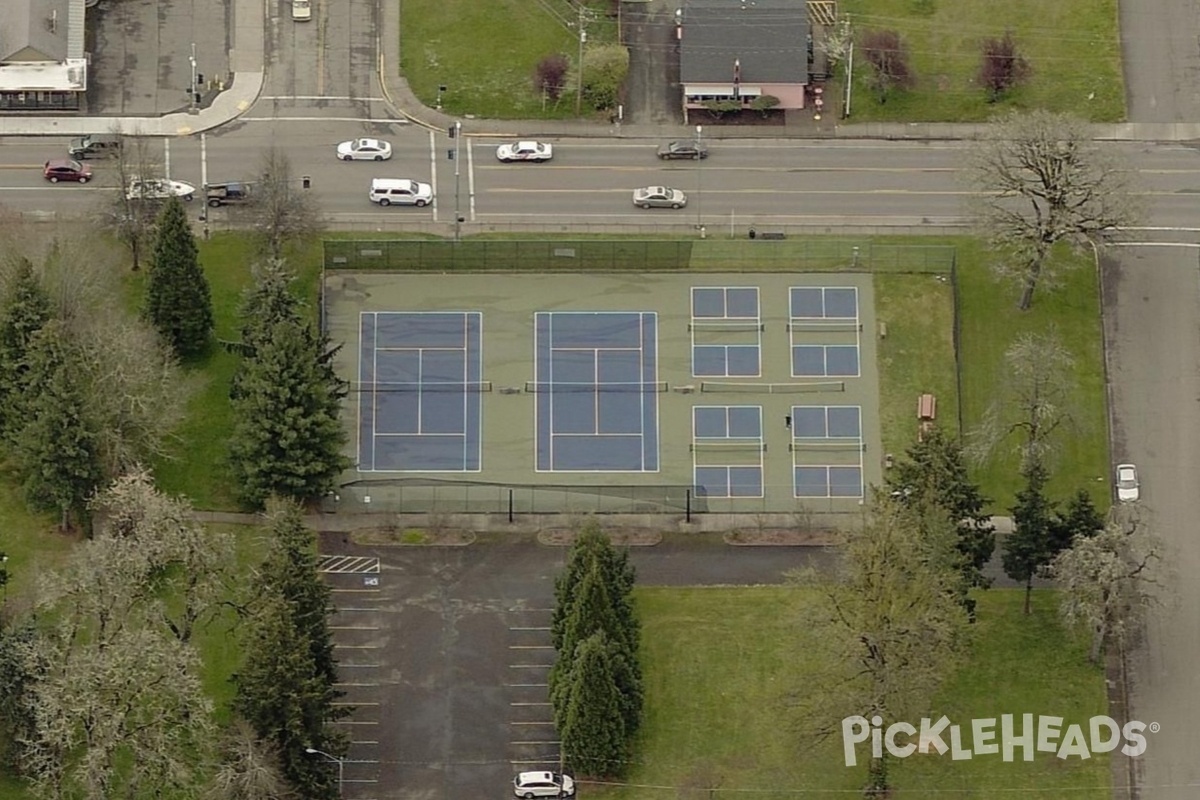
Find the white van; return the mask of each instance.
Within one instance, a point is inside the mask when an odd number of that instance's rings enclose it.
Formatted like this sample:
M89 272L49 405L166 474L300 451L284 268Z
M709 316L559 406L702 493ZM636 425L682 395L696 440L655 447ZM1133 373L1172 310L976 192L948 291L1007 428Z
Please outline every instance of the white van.
M406 179L389 179L377 178L372 180L369 195L370 200L382 206L397 205L413 205L419 207L425 206L433 201L433 192L430 184Z
M291 0L291 13L293 20L300 21L307 21L312 19L312 11L311 0Z

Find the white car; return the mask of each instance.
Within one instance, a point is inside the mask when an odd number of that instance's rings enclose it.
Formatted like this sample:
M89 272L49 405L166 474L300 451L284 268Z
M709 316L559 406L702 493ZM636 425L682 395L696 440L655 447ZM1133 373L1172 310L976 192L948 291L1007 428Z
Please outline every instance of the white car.
M381 206L400 205L410 205L418 207L424 207L433 201L433 192L430 184L408 179L393 179L375 178L372 182L369 192L369 199Z
M502 144L497 149L496 154L499 161L507 163L514 161L525 161L542 162L550 160L553 154L553 149L551 144L532 141L518 141L520 142Z
M392 155L392 147L388 141L370 138L361 138L341 143L337 146L337 157L343 161L360 160L381 161L390 159Z
M291 15L293 20L298 21L309 21L312 17L312 9L311 0L291 0Z
M1116 479L1117 497L1120 502L1135 502L1139 500L1140 494L1140 486L1136 466L1132 464L1119 464L1116 469Z
M669 208L676 209L683 208L687 203L687 197L683 191L667 187L653 186L638 189L633 192L633 204L641 208Z
M196 191L196 187L184 182L158 178L144 179L135 177L131 179L126 189L126 199L163 200L172 197L179 197L186 201L191 201Z
M530 800L537 797L572 797L575 793L575 785L572 777L549 772L524 772L517 775L514 781L514 795L525 800Z

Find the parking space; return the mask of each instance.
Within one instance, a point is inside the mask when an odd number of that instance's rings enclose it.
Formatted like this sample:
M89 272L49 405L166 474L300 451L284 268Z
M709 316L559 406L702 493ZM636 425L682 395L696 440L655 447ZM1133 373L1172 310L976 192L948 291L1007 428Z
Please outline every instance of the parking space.
M381 755L379 735L382 705L384 664L381 655L387 611L382 602L384 597L379 558L371 556L332 555L321 558L319 571L331 589L331 597L336 609L330 623L339 675L337 689L344 694L337 704L353 709L351 715L337 723L349 737L350 745L343 762L343 785L346 797L358 800L378 800L382 795L378 792Z
M529 608L517 606L508 611L509 662L506 688L509 696L510 736L509 747L513 773L540 770L558 771L561 751L548 694L548 678L555 656L551 641L550 624L553 608Z

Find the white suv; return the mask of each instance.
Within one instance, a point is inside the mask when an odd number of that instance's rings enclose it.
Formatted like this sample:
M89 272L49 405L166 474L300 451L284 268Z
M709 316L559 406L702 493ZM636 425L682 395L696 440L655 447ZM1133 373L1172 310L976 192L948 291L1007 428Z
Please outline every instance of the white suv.
M517 775L514 781L514 792L515 796L524 800L530 800L537 797L573 797L575 793L575 784L571 777L550 772L524 772Z
M413 205L419 207L427 206L434 199L431 184L405 179L387 179L377 178L372 181L369 193L370 200L382 206L397 205Z

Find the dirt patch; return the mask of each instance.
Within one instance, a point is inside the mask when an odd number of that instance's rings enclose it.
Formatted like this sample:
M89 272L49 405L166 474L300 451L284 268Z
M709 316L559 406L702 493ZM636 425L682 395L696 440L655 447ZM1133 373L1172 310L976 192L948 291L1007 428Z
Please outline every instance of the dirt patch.
M653 546L661 543L663 537L660 531L635 529L625 530L606 530L605 533L609 538L613 545L620 547ZM537 539L540 544L551 546L571 546L579 534L577 530L557 529L539 531Z
M371 546L465 546L473 543L476 539L476 533L465 530L450 530L430 531L413 528L404 529L393 527L362 528L352 532L349 537L355 544Z
M767 530L733 531L726 533L723 538L727 544L739 546L831 546L837 543L835 532L817 530L768 529Z

